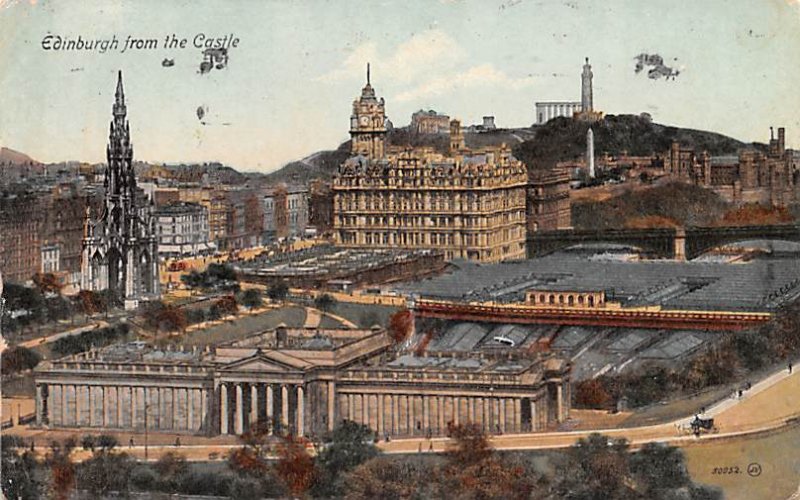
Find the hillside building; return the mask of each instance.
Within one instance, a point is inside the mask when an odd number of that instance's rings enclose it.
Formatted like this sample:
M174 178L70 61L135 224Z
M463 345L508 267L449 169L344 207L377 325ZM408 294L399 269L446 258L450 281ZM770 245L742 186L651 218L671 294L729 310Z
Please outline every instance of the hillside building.
M440 114L433 110L420 110L412 114L411 121L411 131L420 134L445 134L449 133L450 116L444 114Z
M800 162L792 149L785 149L785 129L780 127L777 139L772 134L766 151L751 148L743 149L735 156L723 156L713 157L704 151L699 153L693 148L683 146L677 142L673 142L667 156L665 167L666 174L678 180L695 184L713 190L726 200L733 203L756 203L776 206L787 205L800 200Z

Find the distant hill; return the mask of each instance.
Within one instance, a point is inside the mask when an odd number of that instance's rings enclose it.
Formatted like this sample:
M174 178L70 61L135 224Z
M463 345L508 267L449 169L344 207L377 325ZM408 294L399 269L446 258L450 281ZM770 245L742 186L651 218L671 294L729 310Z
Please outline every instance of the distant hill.
M41 163L37 161L25 154L6 147L0 147L0 164L24 164L31 163L38 164Z
M268 182L284 182L288 184L303 184L315 179L330 180L342 162L350 156L351 142L346 140L335 150L317 152L301 160L288 163L278 170L265 176ZM465 142L468 147L475 148L497 145L504 143L511 147L533 137L535 133L534 129L526 128L522 129L500 129L477 133L465 132ZM445 134L416 134L411 132L407 126L389 131L387 138L389 145L417 147L430 147L439 152L446 153L449 147L449 136Z
M591 123L565 118L556 118L548 122L537 130L535 137L517 146L514 151L516 157L523 161L531 168L548 168L558 162L571 160L584 154L586 146L586 135L590 125L593 130L596 154L618 155L624 152L634 156L644 156L654 154L662 154L668 151L673 140L677 140L686 146L691 146L700 151L704 150L713 155L721 155L734 154L747 144L723 135L711 132L681 128L653 123L648 119L633 115L608 115L602 121Z
M335 150L319 151L301 160L288 163L278 170L270 173L265 176L266 181L271 183L306 184L312 180L317 179L329 181L337 170L339 165L350 156L351 141L346 141Z

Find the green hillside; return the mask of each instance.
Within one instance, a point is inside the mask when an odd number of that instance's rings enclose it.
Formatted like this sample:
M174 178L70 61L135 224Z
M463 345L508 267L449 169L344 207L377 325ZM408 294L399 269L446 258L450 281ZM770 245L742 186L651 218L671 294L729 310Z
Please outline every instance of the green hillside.
M526 141L516 147L514 151L516 156L530 167L546 168L560 161L571 160L584 154L586 146L586 135L590 125L593 130L595 143L595 151L598 156L604 153L616 155L626 152L630 155L639 156L666 153L674 139L685 145L694 147L699 151L706 150L712 155L734 154L746 144L726 136L711 132L669 126L653 123L646 118L633 115L608 115L601 121L592 123L564 118L556 118L539 128L534 138Z

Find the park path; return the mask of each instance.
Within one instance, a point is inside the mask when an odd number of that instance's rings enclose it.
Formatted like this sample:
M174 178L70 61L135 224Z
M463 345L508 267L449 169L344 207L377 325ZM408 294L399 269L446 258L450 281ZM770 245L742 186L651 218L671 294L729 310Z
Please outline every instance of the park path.
M306 307L306 319L304 325L305 328L319 328L323 317L328 316L341 323L347 328L358 329L357 325L351 321L345 318L329 312L324 312L312 307Z
M32 348L42 344L53 342L61 338L77 335L84 332L109 326L107 322L101 320L91 324L43 337L33 339L20 343L19 346L27 348Z

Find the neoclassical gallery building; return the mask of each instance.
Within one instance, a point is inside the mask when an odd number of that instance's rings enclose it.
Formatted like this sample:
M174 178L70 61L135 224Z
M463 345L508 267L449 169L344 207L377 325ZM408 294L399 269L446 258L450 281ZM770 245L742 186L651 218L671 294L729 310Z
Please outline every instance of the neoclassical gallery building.
M442 435L450 424L470 422L481 424L488 433L536 432L567 418L569 409L569 363L550 354L517 349L497 341L498 335L486 331L481 345L467 351L446 339L422 356L396 350L387 331L376 327L370 330L292 328L282 327L202 350L161 350L141 342L118 345L43 363L36 368L36 423L44 428L93 428L107 430L178 432L207 435L241 434L258 420L269 419L298 435L321 435L345 419L369 425L380 437Z

